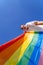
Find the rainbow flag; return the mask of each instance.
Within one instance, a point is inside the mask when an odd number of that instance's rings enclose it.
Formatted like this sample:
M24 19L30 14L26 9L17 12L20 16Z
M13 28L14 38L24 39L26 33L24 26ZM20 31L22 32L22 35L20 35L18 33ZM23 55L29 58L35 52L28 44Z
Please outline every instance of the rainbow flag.
M22 34L16 38L15 38L12 40L0 46L0 65L43 65L43 32L36 32L32 31L34 32L26 32Z

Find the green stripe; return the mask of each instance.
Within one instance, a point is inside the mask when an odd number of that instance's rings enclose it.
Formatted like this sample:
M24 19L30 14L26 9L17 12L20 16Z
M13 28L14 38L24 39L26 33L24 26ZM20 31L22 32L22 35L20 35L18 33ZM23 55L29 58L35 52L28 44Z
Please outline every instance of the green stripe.
M29 61L33 51L35 47L36 43L38 39L39 34L35 32L34 35L34 36L30 44L26 50L23 56L20 61L17 65L27 65Z

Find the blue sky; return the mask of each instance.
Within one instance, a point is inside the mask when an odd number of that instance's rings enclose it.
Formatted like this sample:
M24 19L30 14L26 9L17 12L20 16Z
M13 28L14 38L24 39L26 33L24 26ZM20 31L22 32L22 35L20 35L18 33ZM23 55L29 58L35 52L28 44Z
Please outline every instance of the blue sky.
M14 38L23 33L24 32L20 29L20 25L23 24L24 24L29 21L36 20L43 20L43 0L0 0L0 45Z

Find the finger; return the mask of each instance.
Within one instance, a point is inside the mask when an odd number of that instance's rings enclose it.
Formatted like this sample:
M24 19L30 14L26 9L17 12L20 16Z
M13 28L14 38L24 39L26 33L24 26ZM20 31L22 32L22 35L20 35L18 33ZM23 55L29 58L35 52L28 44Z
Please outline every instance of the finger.
M25 28L24 27L24 25L21 25L21 29Z

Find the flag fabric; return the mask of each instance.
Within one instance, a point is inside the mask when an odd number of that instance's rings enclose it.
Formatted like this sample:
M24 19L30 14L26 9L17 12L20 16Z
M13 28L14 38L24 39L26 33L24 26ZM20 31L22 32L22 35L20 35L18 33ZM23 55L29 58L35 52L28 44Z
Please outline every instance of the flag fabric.
M22 34L16 38L15 38L12 40L0 46L0 65L43 65L43 32L36 32L32 31L34 32L29 31L31 32L26 32Z

